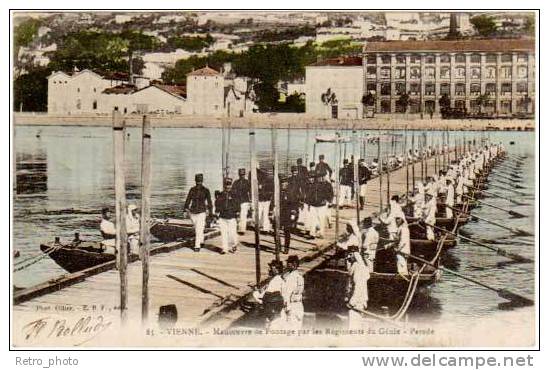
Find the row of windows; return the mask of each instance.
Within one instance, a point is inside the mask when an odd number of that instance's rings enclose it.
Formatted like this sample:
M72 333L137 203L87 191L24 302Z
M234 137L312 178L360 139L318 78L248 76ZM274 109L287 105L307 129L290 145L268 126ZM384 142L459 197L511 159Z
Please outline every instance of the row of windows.
M390 83L384 83L380 84L380 91L381 95L389 95L393 94L400 95L408 92L412 95L417 95L421 94L421 85L417 83L410 83L407 90L406 83L394 83L394 90L392 90ZM466 84L462 83L456 83L454 86L454 95L466 95ZM442 83L439 87L439 95L451 95L451 85L448 83ZM499 90L500 94L508 94L512 93L512 83L501 83ZM515 87L515 92L523 94L528 92L528 84L524 82L518 82ZM471 95L481 94L481 84L477 83L473 83L469 85L469 91ZM424 95L436 95L436 87L434 83L426 83ZM497 86L495 83L486 83L484 86L484 93L495 94ZM369 83L371 84L367 84L367 91L375 92L377 87L376 84Z
M472 79L489 78L496 78L497 72L496 67L490 66L483 69L479 67L470 67L470 76ZM499 70L499 78L513 78L513 68L510 66L502 66ZM422 79L421 67L411 67L409 70L409 79ZM458 66L453 69L453 74L455 78L466 78L466 68L463 66ZM406 79L406 67L396 67L394 70L394 79ZM438 78L447 79L451 78L451 71L450 67L440 67ZM391 67L383 67L379 68L379 78L390 79L391 77ZM525 66L517 66L516 78L528 78L528 68ZM436 67L424 67L424 78L436 78ZM377 78L377 67L367 67L366 76L368 78Z
M455 100L453 106L455 108L469 109L472 112L478 112L483 111L486 113L495 113L496 109L496 100L489 100L481 107L476 100L471 100L468 102L464 100ZM410 113L420 113L421 103L416 100L411 100L408 106L403 106L396 100L394 110L397 112L402 113L407 111ZM500 102L499 113L512 113L513 109L512 100L502 100ZM531 103L525 100L516 101L515 112L528 112ZM380 100L380 113L391 113L391 100ZM428 100L424 102L424 112L435 112L436 103L435 100ZM467 105L469 102L469 108Z
M392 58L391 54L380 54L379 59L377 54L366 54L366 63L369 64L381 64L391 64ZM425 64L432 64L436 63L436 54L427 54L423 56ZM512 54L508 53L500 55L500 63L511 63L513 58ZM439 63L451 63L451 54L439 54ZM454 61L457 63L465 63L466 59L466 54L459 53L454 55ZM421 55L417 54L411 54L409 57L409 63L415 64L416 63L421 63ZM468 62L480 64L481 62L481 54L471 54ZM485 59L486 63L497 63L497 54L486 54ZM394 61L398 64L406 64L406 55L402 54L397 54ZM528 62L528 54L524 53L519 53L517 56L517 62Z
M82 110L82 104L81 99L77 99L76 104L76 109L80 110L81 108ZM97 100L94 100L92 104L92 108L93 110L97 110L98 109L98 105Z

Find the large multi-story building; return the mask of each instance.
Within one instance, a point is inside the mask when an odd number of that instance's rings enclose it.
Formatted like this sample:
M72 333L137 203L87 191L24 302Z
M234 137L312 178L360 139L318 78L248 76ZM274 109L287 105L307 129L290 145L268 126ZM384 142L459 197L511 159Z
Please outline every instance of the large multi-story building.
M509 115L517 113L530 113L534 111L535 82L535 41L531 39L493 39L489 40L422 41L369 42L365 45L363 62L365 95L371 94L375 99L375 112L380 113L396 113L400 112L421 113L439 113L441 97L446 96L442 101L450 102L450 108L462 108L472 113L481 112L499 115ZM409 99L400 99L405 93Z

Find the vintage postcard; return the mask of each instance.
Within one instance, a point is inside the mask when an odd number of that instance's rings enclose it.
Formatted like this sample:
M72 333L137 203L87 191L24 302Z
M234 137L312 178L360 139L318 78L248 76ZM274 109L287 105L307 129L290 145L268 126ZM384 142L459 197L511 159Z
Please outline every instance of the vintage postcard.
M12 140L11 339L12 348L227 347L399 347L535 347L537 340L536 166L538 89L538 11L432 11L32 11L11 11Z

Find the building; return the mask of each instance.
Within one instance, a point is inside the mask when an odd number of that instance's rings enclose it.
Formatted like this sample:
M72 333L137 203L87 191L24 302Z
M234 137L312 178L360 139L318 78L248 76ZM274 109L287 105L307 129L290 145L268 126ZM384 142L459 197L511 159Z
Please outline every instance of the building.
M189 105L189 110L187 114L203 116L220 116L224 114L224 99L225 95L224 84L224 78L222 74L214 69L207 66L206 67L193 71L187 74L187 97Z
M444 96L448 97L451 108L462 108L470 112L481 112L499 115L510 115L516 113L529 113L534 111L535 81L535 41L531 39L486 40L370 42L365 45L363 63L363 87L366 94L373 94L375 98L375 112L380 113L389 113L402 112L421 113L440 112L440 99ZM406 92L409 97L409 106L402 106L404 99L398 99Z
M306 81L305 86L306 108L306 114L315 118L362 118L363 114L363 106L361 102L364 94L364 83L363 63L361 57L340 57L317 62L306 67Z

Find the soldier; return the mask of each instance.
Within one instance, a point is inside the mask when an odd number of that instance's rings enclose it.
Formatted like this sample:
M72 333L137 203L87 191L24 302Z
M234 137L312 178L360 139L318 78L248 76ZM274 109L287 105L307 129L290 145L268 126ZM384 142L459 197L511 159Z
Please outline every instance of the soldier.
M378 231L374 227L373 219L370 217L368 217L363 220L362 225L362 238L361 253L364 260L370 272L374 272L374 267L375 259L379 241L379 235Z
M267 285L260 289L254 290L253 296L257 302L262 304L266 319L266 327L272 330L285 328L286 324L286 318L285 313L282 315L284 303L281 293L283 282L282 275L284 271L283 261L272 260L269 264L269 275L270 279Z
M352 168L351 168L347 159L344 159L343 166L340 170L339 176L340 178L340 194L338 207L346 206L350 206L352 200L351 199L352 194L353 178Z
M299 193L290 190L288 179L284 176L280 176L280 182L281 186L280 195L280 225L284 233L284 244L283 253L288 254L291 238L291 234L295 229L299 212Z
M303 178L306 178L308 174L308 172L307 167L303 165L303 161L302 158L298 158L296 162L297 166L296 165L297 169L298 175Z
M349 309L349 328L356 328L361 326L362 318L361 312L366 310L368 301L368 281L370 277L370 270L366 265L362 257L358 251L358 247L352 246L347 252L348 278L346 302L347 306Z
M194 224L195 232L195 242L194 251L199 252L204 243L204 231L207 213L211 215L212 213L212 202L210 192L207 188L203 186L203 174L195 174L195 181L196 185L190 189L185 202L184 208Z
M324 161L326 157L322 154L320 155L319 156L319 162L316 166L315 170L319 175L324 177L327 176L330 178L332 177L332 172L333 172L329 165Z
M447 180L446 178L446 198L445 202L446 206L446 217L448 218L452 218L453 216L453 209L455 201L455 191L453 183L452 185L452 180L448 178Z
M313 174L315 181L308 190L307 200L310 205L309 210L309 239L316 237L320 238L324 238L325 227L327 214L327 204L333 199L333 190L331 184L327 182L325 177L319 174Z
M366 167L364 159L359 159L359 166L358 170L359 176L359 200L360 210L364 209L365 204L365 200L367 188L367 182L371 179L371 174L370 170Z
M432 225L436 224L436 219L437 203L436 199L431 193L426 193L425 196L426 201L423 210L423 220L426 224L426 238L431 241L435 240L435 236L434 231Z
M219 223L222 240L222 249L220 253L225 254L228 250L232 253L236 252L238 243L237 228L236 221L240 207L238 201L234 196L231 190L232 186L232 179L226 178L224 181L224 189L217 198L215 202L215 208L219 218Z
M283 282L281 291L284 302L284 311L286 316L288 328L297 330L301 329L304 315L303 301L304 283L304 278L298 270L299 264L299 258L295 255L290 255L287 260L287 272L283 276Z
M401 206L399 202L399 196L394 194L391 198L388 211L385 217L380 216L380 220L387 225L387 230L389 234L389 239L394 240L396 236L397 230L396 218L401 217L406 222L405 216Z
M397 263L397 271L403 278L407 280L408 270L407 261L407 257L411 252L410 235L409 228L405 219L401 216L396 217L397 231L396 244L395 242L394 248L397 253L396 257Z
M247 226L247 222L248 214L251 204L251 188L250 181L246 177L246 170L242 167L238 172L239 179L234 182L232 186L232 190L233 196L239 203L240 211L238 227L238 234L243 235L246 230Z
M258 169L258 197L259 203L258 207L260 227L261 227L263 233L268 233L272 232L272 228L271 223L269 217L269 213L272 197L273 199L274 187L273 179L264 172Z

